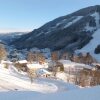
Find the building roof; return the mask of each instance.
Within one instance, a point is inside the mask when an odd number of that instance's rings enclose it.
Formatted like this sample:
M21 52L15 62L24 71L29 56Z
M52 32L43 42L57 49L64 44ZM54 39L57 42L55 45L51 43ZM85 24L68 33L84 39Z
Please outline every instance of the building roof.
M40 63L34 63L32 64L27 64L27 67L31 69L34 68L38 69L39 68L44 68L44 66L39 64Z
M19 63L27 63L27 60L21 60L19 61L17 62Z

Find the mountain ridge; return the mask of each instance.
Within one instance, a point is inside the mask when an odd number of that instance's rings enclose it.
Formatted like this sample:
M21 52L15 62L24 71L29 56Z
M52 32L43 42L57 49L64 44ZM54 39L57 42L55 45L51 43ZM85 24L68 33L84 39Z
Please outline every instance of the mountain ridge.
M100 16L100 5L95 5L97 6L92 6L85 8L79 10L75 12L65 16L62 16L51 21L45 24L39 28L34 30L31 32L27 34L23 35L19 38L11 42L11 45L16 45L14 46L18 49L22 49L27 48L29 49L34 47L41 48L50 48L52 50L69 50L75 51L73 50L79 49L83 47L92 39L92 35L99 27L97 27L96 20L96 15L92 15L96 13ZM98 19L99 21L99 25L100 27L100 19Z

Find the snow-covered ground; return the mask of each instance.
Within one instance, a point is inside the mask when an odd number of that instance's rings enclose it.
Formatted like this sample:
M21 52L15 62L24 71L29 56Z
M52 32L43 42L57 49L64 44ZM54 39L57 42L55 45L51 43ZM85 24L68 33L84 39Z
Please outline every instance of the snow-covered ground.
M26 75L24 74L25 75L20 74L14 69L12 68L14 67L7 69L1 67L3 66L0 66L0 91L17 91L15 90L20 91L34 91L44 93L52 93L62 91L67 91L71 89L78 89L78 87L74 85L70 85L65 83L61 81L54 80L43 78L38 78L34 80L32 84L31 84L30 80L27 75L26 73Z
M34 80L32 84L31 83L29 79L25 73L20 73L12 66L8 67L10 68L8 69L3 68L2 63L0 66L0 100L100 100L100 94L99 96L100 90L100 86L98 86L91 88L80 88L74 84L66 83L64 81L56 79L50 78L38 78ZM62 61L63 62L66 66L66 61ZM74 65L73 62L72 65ZM70 61L69 64L71 63Z
M25 92L26 91L22 92L17 92L19 91L13 92L1 92L0 95L0 100L100 100L100 86L98 86L96 87L84 89L75 90L71 91L66 91L61 93L60 91L60 93L56 93L44 94L36 92L27 92L29 91Z

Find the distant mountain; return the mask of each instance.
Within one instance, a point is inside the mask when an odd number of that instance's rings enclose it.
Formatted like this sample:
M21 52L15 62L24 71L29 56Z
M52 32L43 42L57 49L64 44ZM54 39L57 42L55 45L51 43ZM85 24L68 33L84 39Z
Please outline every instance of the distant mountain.
M17 39L21 37L21 35L25 34L24 35L27 33L25 32L12 32L10 33L0 33L0 41L6 44L8 44Z
M37 29L36 29L29 33L21 36L21 37L16 39L9 44L16 46L15 47L18 49L22 49L27 48L29 49L34 47L41 48L50 48L52 50L66 50L73 51L79 49L80 49L85 46L85 45L89 43L89 42L93 37L92 38L93 33L99 29L100 29L100 5L95 5L97 6L92 6L85 8L84 8L73 13L65 16L60 17L43 25L43 26Z

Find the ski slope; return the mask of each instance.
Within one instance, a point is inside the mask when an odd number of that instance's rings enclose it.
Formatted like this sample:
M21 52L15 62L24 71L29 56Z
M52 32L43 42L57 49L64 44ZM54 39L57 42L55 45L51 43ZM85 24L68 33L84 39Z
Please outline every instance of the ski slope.
M13 68L15 67L11 67L8 69L3 68L1 64L0 67L0 100L100 100L100 86L85 88L79 88L79 87L72 84L66 83L60 80L49 78L39 78L35 79L33 83L31 85L29 78L28 79L27 74L23 73L24 74L17 72L17 70Z
M100 63L100 54L96 54L94 53L95 49L100 43L100 29L99 29L93 34L93 38L86 46L81 49L76 51L76 52L79 51L77 52L81 52L85 53L83 52L87 53L85 52L90 52L90 53L94 58L95 56L95 60L96 58Z
M0 66L0 91L34 91L42 93L51 93L64 91L68 91L69 88L69 90L73 88L74 89L78 89L78 87L74 85L70 85L59 80L48 79L44 78L39 78L35 79L33 83L31 84L30 80L27 75L23 75L18 73L16 70L12 69L14 67L7 69L1 67L3 66Z

